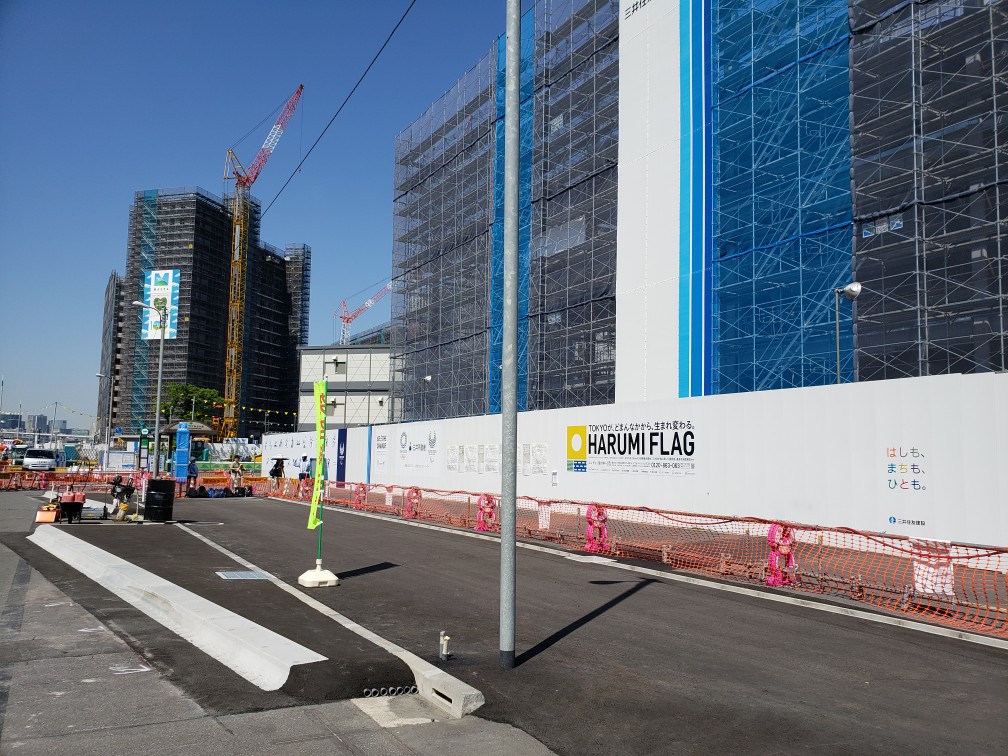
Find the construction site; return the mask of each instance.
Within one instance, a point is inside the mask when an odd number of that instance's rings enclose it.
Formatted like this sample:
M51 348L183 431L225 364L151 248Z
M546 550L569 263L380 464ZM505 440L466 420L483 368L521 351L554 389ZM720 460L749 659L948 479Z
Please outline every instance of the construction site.
M538 3L522 17L520 118L518 407L532 409L609 403L614 399L615 327L616 177L618 118L618 12L615 3L577 2ZM396 139L393 213L392 396L394 420L410 420L485 414L499 411L502 328L503 228L504 38Z
M518 270L518 407L524 410L596 405L652 397L677 373L661 355L679 353L679 370L695 374L677 395L733 393L902 377L1005 370L1007 295L1000 162L1008 134L998 109L1007 43L1005 4L965 0L956 3L824 0L758 6L749 0L720 0L704 15L690 4L677 11L684 20L664 26L669 11L638 3L626 10L621 41L618 3L592 0L539 0L522 18ZM397 422L499 412L503 250L503 39L396 139L393 216L392 415ZM643 284L620 283L626 297L656 303L642 318L635 303L620 305L621 375L631 376L629 390L616 388L617 228L626 239L620 253L631 279L644 267ZM656 154L655 133L671 128L670 147L688 156L688 176L667 157L643 170L633 161L618 169L623 153ZM662 96L682 103L682 124L638 123ZM654 58L654 40L677 35L682 57ZM660 236L665 217L679 215L683 235ZM710 55L690 26L710 28ZM660 187L664 173L668 182L684 182L677 194ZM654 373L634 383L638 363ZM688 102L709 102L711 108L690 112ZM635 46L653 27L651 47Z
M180 276L177 336L164 342L163 382L224 389L228 316L227 292L230 280L232 217L228 198L220 198L200 188L137 191L131 211L125 276L111 275L107 289L102 372L115 376L111 389L104 379L99 400L99 428L103 428L111 406L111 426L121 428L124 435L136 435L142 427L153 428L159 341L142 338L138 308L130 303L142 298L142 271L176 269ZM277 428L277 417L295 408L297 400L297 347L307 342L311 248L299 243L282 250L259 240L259 202L252 201L245 310L245 342L237 432L240 437L263 432L267 410Z
M634 239L644 239L673 264L669 278L628 294L679 312L679 322L621 317L622 364L639 351L646 361L677 352L703 374L682 395L731 393L891 378L1005 369L1006 301L1000 162L1008 136L997 110L1008 15L1003 4L856 2L828 0L758 9L748 0L722 0L709 8L710 58L705 68L694 37L681 36L684 53L700 61L688 91L709 98L710 112L691 125L699 150L692 159L693 194L648 197L636 164L617 167L632 137L620 129L620 112L630 119L639 94L621 91L620 77L646 75L654 92L677 91L678 81L620 60L637 41L620 38L619 4L597 0L539 0L523 15L521 49L518 286L518 408L528 410L608 404L617 400L617 237L640 220L617 217L618 200L654 204L654 212L689 218L691 238L631 235L621 255L633 268ZM334 312L334 341L348 345L351 320L388 293L393 321L369 337L390 346L390 421L489 415L500 410L502 348L504 48L502 39L395 140L392 279L359 308ZM225 387L224 437L255 427L255 417L297 401L295 346L307 337L310 249L301 244L280 251L259 241L259 206L247 193L297 101L297 90L247 173L230 152L236 193L223 200L197 189L139 192L131 214L128 274L110 281L103 366L114 364L111 323L119 322L125 364L116 368L112 407L116 426L150 423L152 345L121 320L141 271L170 267L183 271L178 340L166 346L165 379ZM237 239L248 245L240 271L229 257ZM865 291L856 302L839 294L853 281ZM655 396L666 379L659 363L648 389ZM665 12L647 10L656 25ZM632 384L620 400L637 396Z
M233 181L233 195L219 198L200 188L137 191L130 214L125 276L113 273L106 288L98 420L108 430L115 424L119 434L146 434L148 425L160 426L160 407L162 382L222 390L221 414L212 416L214 436L230 440L267 429L269 415L293 415L297 402L297 348L307 343L310 296L311 248L304 244L290 244L282 251L260 240L261 207L250 191L275 148L304 91L301 84L287 100L254 159L245 170L232 148L227 150L224 181ZM155 370L153 341L159 342Z
M852 2L851 78L854 230L854 267L857 280L878 295L858 302L856 318L856 363L858 380L1006 370L1006 342L1008 338L1008 228L1008 198L1001 169L1002 157L1008 164L1008 121L1002 111L1008 58L1008 9L1003 2L902 3Z

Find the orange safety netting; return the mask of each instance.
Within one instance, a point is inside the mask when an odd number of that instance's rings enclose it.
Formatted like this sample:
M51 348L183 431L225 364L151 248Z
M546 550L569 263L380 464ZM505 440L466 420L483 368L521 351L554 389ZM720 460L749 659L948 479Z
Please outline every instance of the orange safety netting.
M516 531L519 537L554 543L607 556L660 562L674 569L737 583L757 584L843 599L849 605L868 605L897 615L1008 639L1008 548L980 546L756 518L706 515L563 500L517 498ZM491 494L462 491L438 491L411 486L326 483L324 503L486 532L500 532L499 499ZM311 499L311 481L286 480L257 486L257 492L298 501Z

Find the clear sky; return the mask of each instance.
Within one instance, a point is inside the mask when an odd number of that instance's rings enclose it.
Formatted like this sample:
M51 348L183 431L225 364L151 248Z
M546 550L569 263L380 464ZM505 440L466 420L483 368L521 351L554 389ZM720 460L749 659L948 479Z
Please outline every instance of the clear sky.
M409 0L291 0L287 2L179 0L164 2L52 0L0 0L0 373L3 377L2 410L49 416L67 420L70 427L88 428L96 413L104 291L111 271L125 272L129 207L137 190L197 186L221 196L225 152L304 84L300 106L252 191L267 206L331 118L409 4ZM419 0L346 108L263 219L261 239L277 247L300 241L312 246L310 344L332 343L334 332L333 313L345 297L352 309L384 284L391 274L393 139L486 54L505 25L505 0ZM271 120L236 147L243 165L250 164L270 127ZM389 318L388 297L354 322L355 331L379 324Z

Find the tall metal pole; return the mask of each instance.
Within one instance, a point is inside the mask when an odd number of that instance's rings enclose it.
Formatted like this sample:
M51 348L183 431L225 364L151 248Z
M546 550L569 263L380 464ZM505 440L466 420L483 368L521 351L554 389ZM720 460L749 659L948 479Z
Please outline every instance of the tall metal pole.
M160 411L163 363L163 354L167 315L166 309L158 309L160 337L159 360L155 410L155 451L154 474L156 478L159 472L160 450L160 439L159 435L160 421Z
M109 394L108 411L105 436L106 456L106 470L108 466L108 458L110 450L110 437L112 421L113 392L114 382L114 373L110 373L109 378Z
M837 384L841 384L840 350L840 338L839 315L839 296L843 289L837 288L834 290L835 296L835 313L836 335L836 360Z
M110 440L111 418L113 391L113 373L105 374L99 373L95 375L100 379L109 378L108 405L108 410L106 419L105 438L105 460L102 467L103 470L107 470L110 450Z
M501 539L500 585L500 667L507 669L515 667L516 505L517 430L517 331L519 158L520 44L520 0L506 0L506 55L504 169L504 195L503 242L504 264L502 372L501 381L502 430Z

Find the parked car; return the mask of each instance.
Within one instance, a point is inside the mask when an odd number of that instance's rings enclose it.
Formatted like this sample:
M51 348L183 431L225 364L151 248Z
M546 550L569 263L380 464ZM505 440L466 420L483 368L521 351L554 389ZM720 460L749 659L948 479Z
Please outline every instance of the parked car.
M24 457L22 463L22 469L26 471L56 471L58 455L57 450L38 448L32 448L25 451Z

